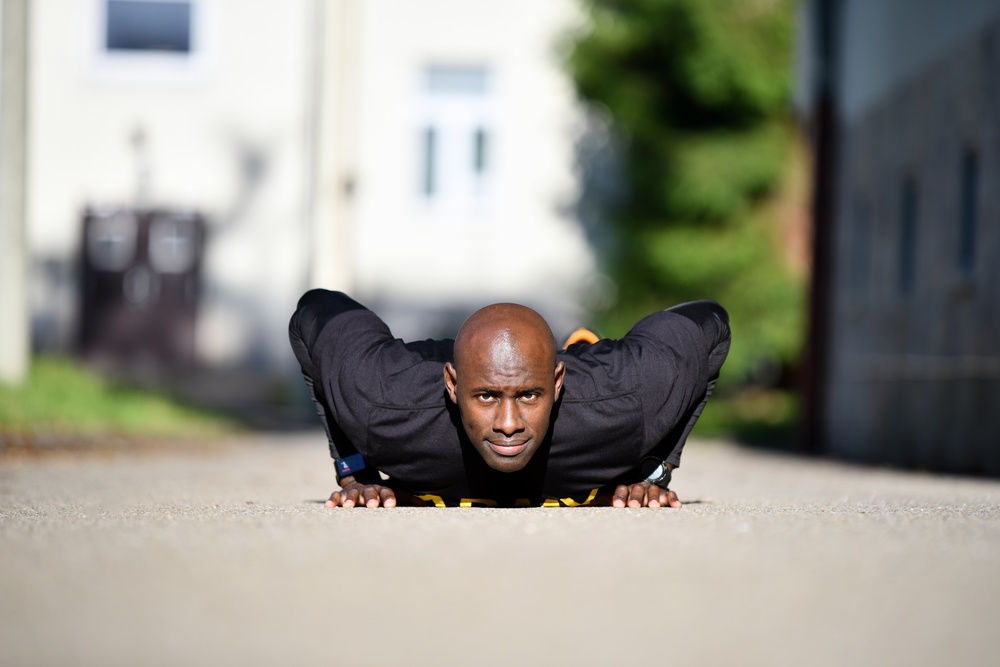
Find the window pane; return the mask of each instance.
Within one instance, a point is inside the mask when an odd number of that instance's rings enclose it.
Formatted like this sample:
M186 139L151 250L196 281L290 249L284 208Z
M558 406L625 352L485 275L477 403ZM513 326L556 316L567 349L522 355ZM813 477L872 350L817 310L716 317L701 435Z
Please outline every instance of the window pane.
M978 159L975 152L968 151L963 155L961 193L961 208L959 258L959 265L964 273L973 273L974 265L977 219Z
M474 134L474 150L473 167L476 174L481 176L485 173L487 166L487 160L488 140L486 130L480 127Z
M915 272L917 239L916 218L917 220L918 195L916 185L913 180L907 179L903 184L901 220L899 289L902 294L908 294L912 292L915 278Z
M427 127L424 133L424 168L423 191L427 197L433 196L435 192L435 184L436 148L437 139L434 127Z
M487 70L483 67L459 67L431 66L426 69L426 85L428 92L438 94L461 94L482 95L486 93L488 82Z
M850 284L854 294L863 295L868 288L871 259L871 222L870 205L867 197L862 197L855 201L850 265L851 267Z
M148 252L150 263L153 269L160 273L184 273L194 266L197 248L197 230L192 219L172 217L158 217L152 221L149 231Z
M122 271L132 263L135 257L137 240L137 223L133 216L125 213L118 213L110 216L94 218L88 231L87 242L88 255L93 268L103 271Z
M110 51L151 51L185 53L191 53L191 2L165 2L130 0L107 0L106 48Z

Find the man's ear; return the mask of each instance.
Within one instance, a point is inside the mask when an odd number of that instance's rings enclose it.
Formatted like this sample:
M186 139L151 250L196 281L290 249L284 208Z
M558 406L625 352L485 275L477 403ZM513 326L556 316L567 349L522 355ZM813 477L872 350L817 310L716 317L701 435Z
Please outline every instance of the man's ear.
M565 376L565 366L564 362L560 362L556 365L554 381L555 387L555 398L557 401L560 396Z
M457 372L451 362L446 362L444 366L443 373L445 385L449 397L453 403L458 403L456 391L457 385Z

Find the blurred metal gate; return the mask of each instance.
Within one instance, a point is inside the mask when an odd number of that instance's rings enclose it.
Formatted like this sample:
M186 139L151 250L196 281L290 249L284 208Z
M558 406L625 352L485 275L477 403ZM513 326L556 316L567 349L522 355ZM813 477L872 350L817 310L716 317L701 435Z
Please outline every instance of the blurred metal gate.
M179 211L122 209L85 210L83 221L82 258L82 285L79 336L80 352L87 358L100 363L122 366L140 362L146 364L191 366L195 359L195 328L206 227L200 214Z

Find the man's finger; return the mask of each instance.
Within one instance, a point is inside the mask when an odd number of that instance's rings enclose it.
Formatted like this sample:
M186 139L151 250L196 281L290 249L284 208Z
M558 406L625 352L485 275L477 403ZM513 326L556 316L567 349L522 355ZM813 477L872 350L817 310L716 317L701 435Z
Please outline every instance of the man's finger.
M340 505L346 508L352 508L357 505L359 497L359 491L355 488L347 489L343 494L343 499Z
M666 503L665 495L667 494L655 484L650 484L646 491L646 503L648 507L655 508L660 507Z
M381 487L379 493L381 500L383 506L387 508L395 507L396 503L395 495L392 489L385 487Z
M624 508L627 503L629 492L629 487L625 485L618 485L615 490L612 499L612 507Z
M341 495L339 491L335 491L330 495L329 499L325 502L325 507L337 507L340 503L340 495Z
M644 506L646 499L646 488L642 483L632 485L629 495L628 506L635 508Z
M667 502L670 507L675 508L681 508L682 504L679 500L677 494L673 491L668 491L668 498Z
M644 499L644 491L641 486L642 485L634 484L628 487L629 492L628 497L627 506L631 508L641 507Z
M365 486L363 490L363 501L366 507L370 508L374 508L378 507L380 503L378 486Z

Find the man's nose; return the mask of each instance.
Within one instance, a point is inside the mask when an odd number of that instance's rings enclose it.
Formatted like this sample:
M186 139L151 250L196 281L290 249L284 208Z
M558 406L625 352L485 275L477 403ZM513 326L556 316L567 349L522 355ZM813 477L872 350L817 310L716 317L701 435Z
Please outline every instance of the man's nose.
M514 400L501 400L494 424L494 431L502 433L509 437L523 430L524 426L521 417L520 411Z

